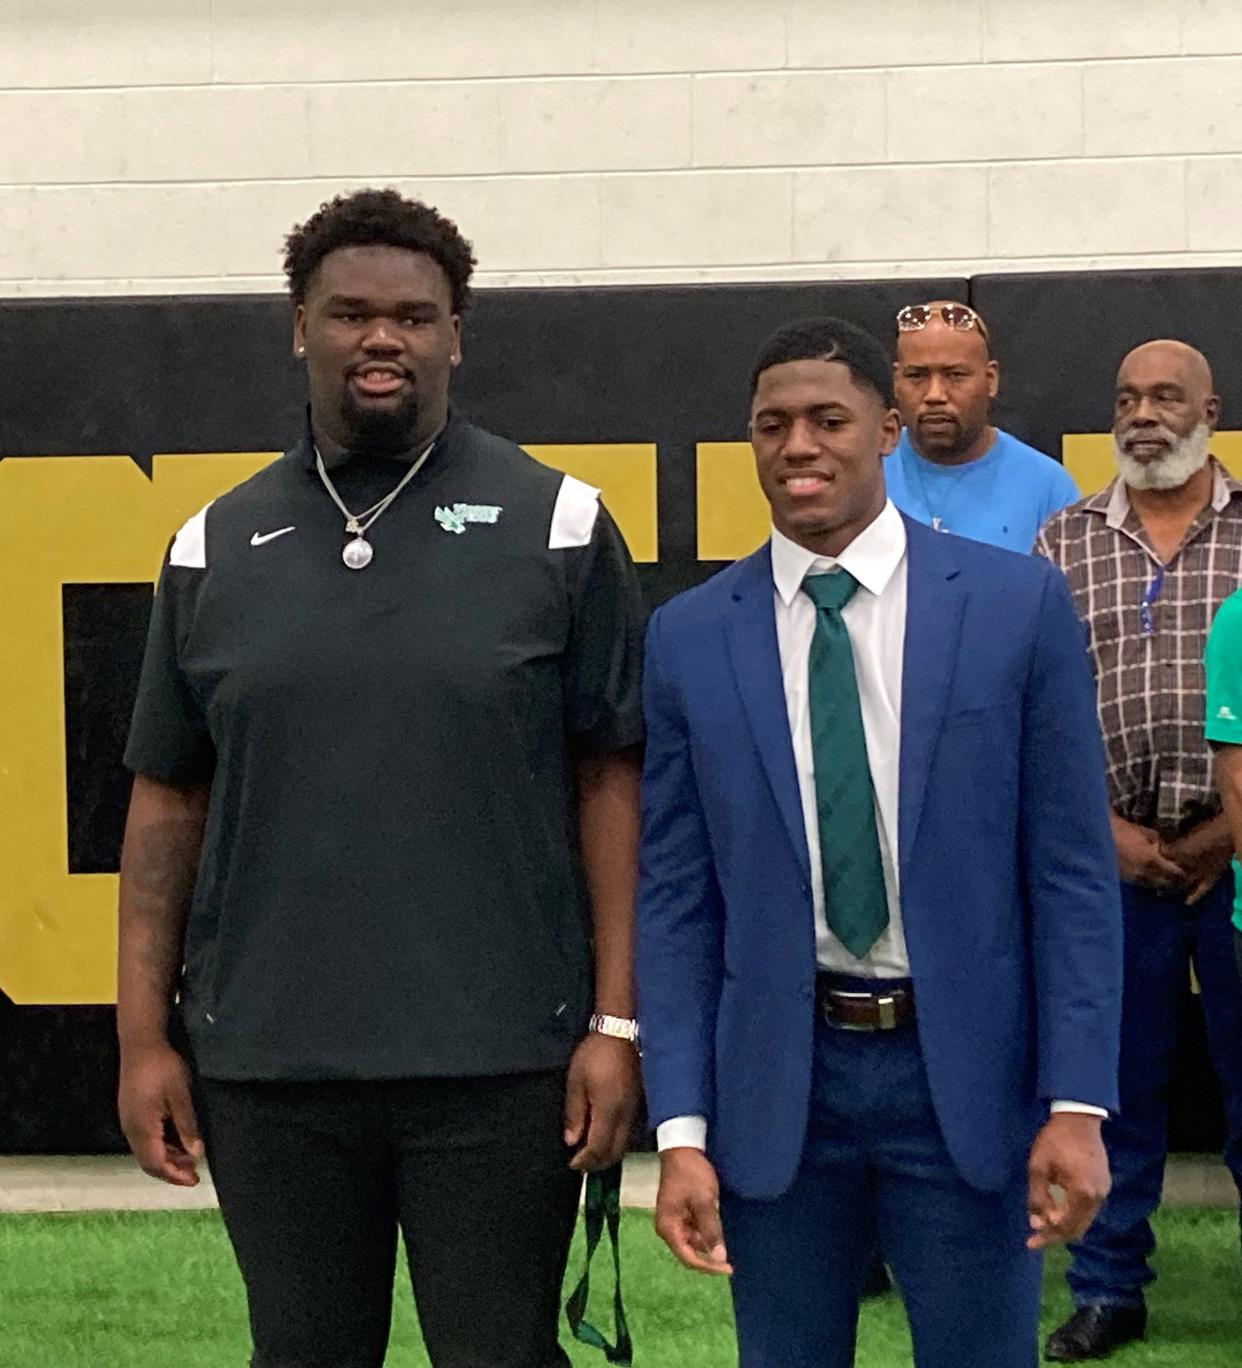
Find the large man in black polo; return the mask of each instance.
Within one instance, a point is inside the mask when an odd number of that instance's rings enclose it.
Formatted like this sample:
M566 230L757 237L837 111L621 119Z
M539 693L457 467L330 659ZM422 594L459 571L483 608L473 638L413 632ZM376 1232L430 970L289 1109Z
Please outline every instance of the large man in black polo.
M189 1185L204 1145L248 1293L256 1368L379 1368L386 1348L398 1227L404 1235L422 1327L435 1368L548 1368L569 1363L557 1344L557 1304L583 1170L608 1164L621 1154L636 1098L631 942L637 812L639 601L630 557L594 489L546 468L448 409L474 255L451 222L392 191L367 191L326 205L287 240L296 351L308 364L309 429L286 456L194 516L174 538L160 581L127 760L136 777L121 866L119 1001L121 1123L141 1165L156 1178Z

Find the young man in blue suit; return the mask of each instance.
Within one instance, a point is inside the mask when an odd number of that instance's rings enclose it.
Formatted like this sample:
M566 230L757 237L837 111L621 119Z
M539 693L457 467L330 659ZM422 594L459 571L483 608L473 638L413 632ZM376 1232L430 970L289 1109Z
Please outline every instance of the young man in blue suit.
M823 318L783 328L763 347L752 374L751 440L773 520L772 540L757 553L657 611L649 628L646 684L647 748L637 950L647 1098L662 1156L656 1227L684 1264L709 1273L731 1273L742 1368L847 1368L852 1362L860 1287L877 1233L908 1306L918 1368L1029 1368L1036 1360L1040 1248L1085 1231L1109 1188L1100 1119L1115 1105L1121 970L1120 916L1101 747L1083 638L1064 578L1041 561L942 534L903 518L886 498L881 462L899 436L889 361L874 338L843 321Z

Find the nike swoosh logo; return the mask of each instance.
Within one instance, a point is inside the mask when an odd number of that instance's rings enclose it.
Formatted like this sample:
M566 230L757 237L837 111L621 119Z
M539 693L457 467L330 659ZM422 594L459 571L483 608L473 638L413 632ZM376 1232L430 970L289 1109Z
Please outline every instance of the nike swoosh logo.
M289 526L271 532L262 534L257 532L252 535L250 542L252 547L257 547L295 530L295 526Z

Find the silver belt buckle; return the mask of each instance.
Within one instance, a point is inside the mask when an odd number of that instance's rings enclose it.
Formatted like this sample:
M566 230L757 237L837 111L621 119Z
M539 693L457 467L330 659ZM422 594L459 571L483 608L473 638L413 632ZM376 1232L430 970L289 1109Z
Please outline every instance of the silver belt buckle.
M879 1015L879 1029L885 1031L892 1030L897 1027L896 1008L896 999L892 994L881 996L876 999Z
M873 1033L878 1029L876 1026L843 1021L826 1012L826 1018L836 1029L853 1032ZM873 995L869 993L843 990L829 990L829 999L843 999L857 1001L868 1001L872 999Z

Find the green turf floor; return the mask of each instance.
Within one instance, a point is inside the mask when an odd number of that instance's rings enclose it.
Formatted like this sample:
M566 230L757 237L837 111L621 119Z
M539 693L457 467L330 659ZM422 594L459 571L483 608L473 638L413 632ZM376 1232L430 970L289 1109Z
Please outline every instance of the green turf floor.
M248 1350L241 1288L218 1217L214 1213L0 1216L0 1368L243 1368ZM1110 1359L1119 1368L1236 1368L1242 1365L1242 1279L1236 1214L1223 1211L1172 1211L1159 1217L1159 1280L1152 1292L1150 1342ZM726 1285L683 1272L657 1243L647 1213L628 1212L623 1229L627 1300L637 1348L635 1368L727 1368L735 1362ZM911 1359L900 1303L892 1295L864 1309L858 1363L865 1368L899 1368ZM426 1366L408 1296L400 1288L388 1365L421 1368ZM1065 1258L1058 1254L1048 1264L1046 1326L1064 1314L1068 1305L1061 1278ZM573 1364L606 1368L602 1354L574 1345ZM607 1315L607 1287L592 1309ZM571 1273L581 1257L576 1248Z

